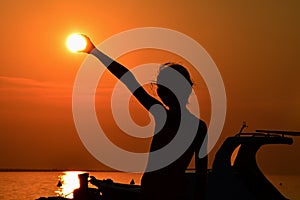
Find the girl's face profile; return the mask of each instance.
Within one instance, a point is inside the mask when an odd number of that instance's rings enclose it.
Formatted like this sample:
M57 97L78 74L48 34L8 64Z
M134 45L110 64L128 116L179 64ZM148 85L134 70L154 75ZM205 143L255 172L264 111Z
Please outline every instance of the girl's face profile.
M176 65L177 68L181 67L179 70L175 68L175 69L171 66L163 68L160 72L157 78L157 93L163 102L165 104L170 107L175 106L179 103L182 105L186 105L192 89L190 78L188 73L186 69L180 65Z

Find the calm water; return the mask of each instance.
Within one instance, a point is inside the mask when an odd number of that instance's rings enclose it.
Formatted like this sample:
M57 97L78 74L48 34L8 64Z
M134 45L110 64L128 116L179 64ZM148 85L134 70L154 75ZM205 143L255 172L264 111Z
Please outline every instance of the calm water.
M68 198L72 198L72 194L71 194L74 189L79 187L78 174L84 172L0 172L0 200L34 200L40 197L56 196L60 195ZM116 182L129 183L133 178L136 184L140 184L140 180L141 174L131 174L115 172L89 172L91 176L94 176L98 179L105 179L110 178ZM63 183L62 187L57 187L57 184L60 179Z
M83 172L0 172L0 200L34 200L40 197L45 196L59 196L57 195L65 196L68 198L72 198L72 194L70 194L73 190L79 186L77 175ZM297 200L300 199L300 176L268 176L269 180L287 197L293 200ZM129 183L133 178L136 184L140 184L141 174L132 174L116 172L90 172L90 175L100 179L112 178L116 182ZM60 179L63 183L63 187L58 187L56 186Z

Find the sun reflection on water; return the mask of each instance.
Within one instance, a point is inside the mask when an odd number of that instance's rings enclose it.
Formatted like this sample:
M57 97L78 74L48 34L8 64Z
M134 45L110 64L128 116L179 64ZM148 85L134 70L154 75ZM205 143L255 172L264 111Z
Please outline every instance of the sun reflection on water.
M54 192L59 196L69 198L73 198L73 190L79 188L79 182L78 175L86 172L76 171L65 171L67 172L62 172L64 173L57 178L59 178L58 183L58 189Z

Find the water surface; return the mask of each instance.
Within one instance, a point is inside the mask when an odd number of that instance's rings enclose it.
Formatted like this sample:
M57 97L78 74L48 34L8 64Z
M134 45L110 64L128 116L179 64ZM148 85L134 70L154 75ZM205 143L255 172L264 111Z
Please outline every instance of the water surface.
M72 198L72 191L79 186L78 177L77 179L79 173L83 173L85 172L68 171L64 172L0 172L0 200L34 200L40 197L57 196L65 196L68 198ZM277 175L267 176L273 184L276 187L288 198L292 200L296 200L300 199L300 176L291 176ZM133 178L136 184L140 184L141 174L134 174L118 172L89 172L90 176L94 176L98 179L106 179L110 178L116 182L125 183L129 183ZM61 187L56 187L59 180L63 183Z

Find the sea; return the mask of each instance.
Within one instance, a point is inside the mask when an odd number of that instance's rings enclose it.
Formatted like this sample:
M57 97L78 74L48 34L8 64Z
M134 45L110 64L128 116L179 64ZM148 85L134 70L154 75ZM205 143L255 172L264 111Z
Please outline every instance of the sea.
M34 200L41 197L60 196L68 198L73 198L72 191L79 187L78 174L84 173L88 172L90 176L94 176L98 179L111 179L115 182L124 183L130 183L133 179L136 184L140 184L142 174L138 173L109 172L99 172L77 171L57 171L45 172L37 171L39 172L28 171L26 172L0 172L0 200ZM275 187L289 199L294 200L300 200L300 176L272 175L267 176L267 177ZM59 182L63 184L58 185ZM91 184L89 187L93 187Z

